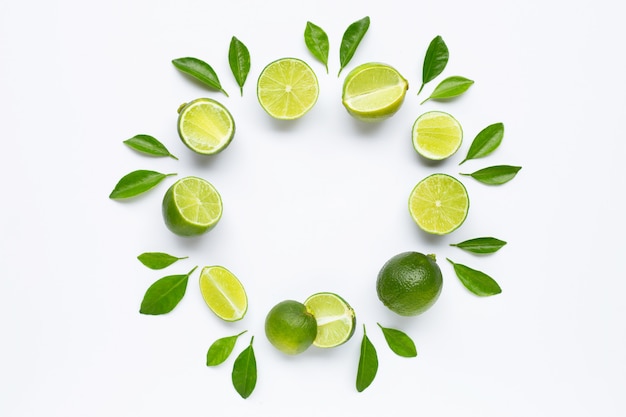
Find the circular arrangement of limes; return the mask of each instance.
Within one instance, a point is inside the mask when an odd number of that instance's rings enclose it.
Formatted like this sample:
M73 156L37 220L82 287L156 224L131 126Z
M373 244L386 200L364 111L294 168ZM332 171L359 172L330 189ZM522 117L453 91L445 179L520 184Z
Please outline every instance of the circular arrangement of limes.
M285 354L300 354L310 347L331 348L345 344L355 334L357 315L345 299L331 292L317 292L303 301L285 300L277 303L266 316L265 334L270 343ZM441 292L442 275L434 255L426 255L416 252L404 252L390 259L379 271L376 289L379 300L393 312L407 316L421 314L433 305ZM372 62L358 65L346 75L340 100L350 116L369 123L388 119L401 109L410 83L394 68L384 63ZM302 117L317 103L319 92L318 79L313 69L304 60L288 57L268 63L258 76L256 92L259 104L268 115L276 119L293 120ZM470 205L467 189L460 180L448 174L433 173L418 182L408 196L408 211L417 226L428 234L446 235L459 228L466 220ZM166 190L162 203L163 221L170 231L182 237L200 236L214 228L222 217L222 199L217 189L205 179L189 176L177 180ZM177 129L181 140L191 151L203 155L214 155L225 150L235 137L235 120L225 105L215 99L202 97L183 104L178 109ZM463 140L463 129L455 117L444 111L427 111L417 117L412 127L410 138L417 153L426 160L439 161L449 158L459 150ZM217 264L201 268L199 283L201 293L208 306L219 319L230 322L241 320L248 310L248 298L243 283L229 270ZM165 314L172 310L184 294L188 279L196 268L187 274L167 276L154 283L147 291L140 312L144 314ZM121 179L110 198L126 198L151 189L168 176L150 171L135 171ZM463 285L476 295L493 295L500 291L498 284L486 274L449 260ZM409 337L401 331L379 325L391 350L402 356L416 356L415 347ZM214 366L224 362L241 333L216 340L207 353L207 366ZM156 139L142 134L124 142L136 150L158 156L174 156ZM453 245L476 253L492 253L507 242L493 238L478 238ZM164 253L144 253L137 258L151 269L162 269L181 259ZM240 356L246 355L245 361L237 359L234 364L233 383L243 398L249 396L256 380L240 389L234 379L241 362L255 363L251 337L250 344ZM495 171L491 181L504 181L494 174L512 175L499 165L481 173L485 179ZM357 377L357 390L363 390L371 381L359 381L360 373ZM498 140L498 126L492 124L490 138ZM363 328L363 344L370 343ZM475 153L482 153L490 153L479 148Z

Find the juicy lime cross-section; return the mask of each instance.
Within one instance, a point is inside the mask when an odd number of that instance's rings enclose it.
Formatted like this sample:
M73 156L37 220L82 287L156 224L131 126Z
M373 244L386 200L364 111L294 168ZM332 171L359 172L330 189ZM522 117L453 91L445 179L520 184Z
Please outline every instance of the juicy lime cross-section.
M439 235L444 235L452 232L462 225L467 216L469 208L469 198L465 186L452 176L445 174L433 174L420 181L411 192L409 199L409 210L413 219L420 228L429 233Z
M181 105L179 109L178 126L179 135L184 144L196 153L208 155L218 153L227 147L233 139L235 131L235 125L233 117L227 109L220 103L212 99L206 98L199 98L188 103Z
M463 132L460 124L454 117L447 113L439 111L431 111L425 113L418 117L413 126L412 133L413 146L418 153L426 159L435 160L443 160L453 155L459 148L462 142Z
M282 58L267 65L259 75L257 87L257 94L260 105L269 115L277 119L291 120L301 117L313 107L317 101L319 93L318 80L313 70L304 61L294 58Z
M162 204L162 211L165 223L170 230L179 236L193 236L200 235L212 229L218 222L222 215L222 203L221 196L211 183L201 178L191 176L180 179L169 188L165 194Z
M356 319L355 312L347 302L342 298L335 294L327 292L322 292L311 296L303 303L313 315L317 322L317 335L312 345L323 348L328 348L337 346L346 342L351 338L355 331Z
M236 321L242 319L247 311L248 304L246 292L242 284L236 276L227 269L221 266L209 266L202 269L199 282L202 295L205 301L209 307L217 316L226 321Z

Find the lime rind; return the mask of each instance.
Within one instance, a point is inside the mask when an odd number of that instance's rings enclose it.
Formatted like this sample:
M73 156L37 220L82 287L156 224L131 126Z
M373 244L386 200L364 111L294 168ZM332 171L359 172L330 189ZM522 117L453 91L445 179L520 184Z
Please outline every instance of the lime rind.
M241 320L246 314L248 307L247 295L244 286L236 276L227 269L221 266L207 266L202 269L199 282L201 293L205 302L211 311L221 319L230 322Z
M422 157L430 160L439 161L448 158L457 152L462 143L463 135L463 131L459 122L451 115L447 113L439 111L429 111L419 116L414 123L412 130L412 140L414 148Z
M317 335L313 343L314 346L322 348L329 348L338 346L343 344L349 340L355 332L356 322L356 316L354 311L350 305L342 298L334 293L326 292L323 292L312 295L303 303L316 319L317 325Z
M200 98L188 103L184 104L179 108L178 127L178 132L181 139L188 148L197 153L205 155L212 155L221 152L231 143L235 133L235 123L233 117L226 107L217 101L209 98Z

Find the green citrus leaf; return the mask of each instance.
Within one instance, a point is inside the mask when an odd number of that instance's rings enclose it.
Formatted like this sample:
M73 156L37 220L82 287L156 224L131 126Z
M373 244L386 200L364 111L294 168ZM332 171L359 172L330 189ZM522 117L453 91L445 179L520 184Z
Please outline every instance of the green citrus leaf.
M243 95L243 87L247 78L250 68L250 54L247 48L240 40L233 36L229 48L229 65L236 81L240 88L241 95Z
M141 254L137 257L140 262L147 267L151 269L158 270L163 269L171 265L177 261L183 259L187 259L187 257L177 257L170 255L166 253L158 252L146 252Z
M223 93L228 97L228 95L222 87L218 77L216 73L210 65L203 61L192 57L185 57L172 60L173 65L180 71L193 77L210 87Z
M470 291L476 295L485 297L495 295L501 293L501 289L497 282L485 273L468 267L464 265L455 263L451 260L447 258L447 259L452 265L457 276L465 287Z
M364 332L360 350L360 355L359 359L356 383L356 388L358 392L362 392L371 385L376 375L378 368L378 359L376 349L367 336L365 326L363 326Z
M430 96L421 103L422 104L429 100L442 100L456 97L467 91L474 83L474 81L460 76L451 76L440 82Z
M449 245L460 248L466 251L478 254L484 254L493 253L497 251L503 247L507 242L501 240L496 238L490 237L480 237Z
M417 94L419 95L426 83L430 82L440 74L446 66L449 58L449 51L441 36L436 36L430 43L425 56L422 74L422 84Z
M155 315L159 315L169 313L175 308L185 295L188 279L191 274L196 268L195 266L188 274L182 275L173 275L164 277L158 280L151 285L146 292L142 301L140 309L140 314Z
M340 69L338 75L339 76L344 67L349 63L361 41L365 35L370 25L370 18L367 16L350 24L343 35L340 47Z
M495 123L488 126L478 133L470 146L467 155L463 161L461 161L459 165L468 160L480 158L487 156L497 149L501 144L504 134L504 127L503 123Z
M207 352L206 365L209 366L216 366L226 361L232 352L238 339L246 330L236 335L221 338L212 343Z
M140 134L124 141L124 143L131 148L139 152L149 155L157 157L171 157L177 160L178 158L171 154L167 148L159 141L155 138L149 135L144 134Z
M137 170L125 175L125 176L120 179L108 197L112 199L123 199L133 197L143 193L151 189L160 183L164 179L169 176L177 174L163 174L158 172L147 170Z
M383 326L377 323L381 329L388 345L393 352L402 357L413 357L417 356L417 351L413 340L405 333L397 329L383 327Z
M461 175L471 176L478 181L490 185L501 185L513 179L522 168L518 166L502 165L498 165L481 169L472 173L461 173Z
M244 399L249 397L253 391L255 387L257 379L257 369L256 360L253 348L253 341L254 337L252 337L249 346L241 352L234 362L232 374L232 382L235 389L240 395Z
M328 74L329 40L327 34L323 29L309 21L306 26L304 34L305 43L310 52L321 62L324 64Z

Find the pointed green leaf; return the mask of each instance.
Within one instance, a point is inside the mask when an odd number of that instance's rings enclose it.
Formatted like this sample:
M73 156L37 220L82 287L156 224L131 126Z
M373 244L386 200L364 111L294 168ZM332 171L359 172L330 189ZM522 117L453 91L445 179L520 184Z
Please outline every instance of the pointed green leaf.
M232 374L232 382L235 389L240 395L244 399L249 397L253 391L255 387L257 379L257 371L256 360L253 348L253 341L254 337L252 337L249 346L241 352L234 362Z
M466 92L474 83L474 81L460 76L453 76L447 78L440 82L430 96L421 103L422 104L429 100L440 100L454 98Z
M166 268L174 263L179 260L185 259L188 257L177 257L170 255L166 253L158 252L147 252L141 254L137 257L140 262L147 267L151 269L158 270Z
M233 36L229 48L229 64L232 72L237 83L240 87L240 92L243 96L243 87L247 78L250 68L250 55L247 48L240 40Z
M368 388L373 381L376 375L378 367L378 359L376 349L367 336L365 326L363 326L364 332L360 350L360 355L359 359L356 383L356 388L358 392L361 392Z
M480 237L461 242L456 244L449 244L452 246L460 248L466 251L478 254L484 254L493 253L497 251L503 247L507 242L501 240L496 238L490 237Z
M150 135L140 134L124 141L124 143L131 148L139 152L149 155L157 157L171 157L177 160L178 158L171 154L167 148L159 141L155 138Z
M481 169L472 173L461 173L461 175L470 176L482 183L490 185L501 185L513 179L522 168L518 166L502 165L498 165Z
M221 338L216 340L209 348L207 352L206 365L209 366L216 366L226 361L232 352L238 339L246 330L236 335Z
M306 26L304 34L305 43L310 52L321 62L323 63L328 74L329 40L327 34L323 29L309 21Z
M468 290L476 295L485 297L495 295L501 293L501 288L495 280L483 272L470 268L464 265L455 263L451 260L447 258L447 259L453 266L455 273L462 283Z
M417 351L413 340L405 333L397 329L383 327L383 326L377 323L381 329L388 345L393 352L402 357L413 357L417 356Z
M191 274L196 268L194 267L188 274L182 275L173 275L164 277L158 280L149 287L145 294L140 307L140 313L150 315L159 315L169 313L175 308L185 295L188 279Z
M370 18L367 16L352 23L346 30L343 35L340 47L340 69L338 75L339 76L344 67L349 63L361 41L365 35L370 25Z
M449 51L441 36L436 36L430 43L425 56L422 74L422 84L417 94L419 95L426 83L430 82L440 74L446 66L449 58Z
M222 87L218 77L216 73L210 65L203 61L192 57L185 57L183 58L174 59L172 62L175 67L182 72L187 74L195 78L210 87L224 93L228 98L228 95Z
M478 133L470 146L467 155L463 161L461 161L459 165L468 160L484 157L492 153L500 145L504 135L504 127L503 123L495 123L488 126Z
M136 170L126 175L120 179L108 197L112 199L123 199L133 197L143 193L153 188L154 187L167 177L175 174L163 174L158 172L147 170Z

